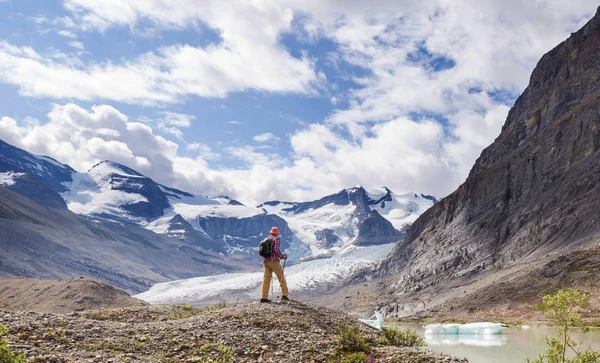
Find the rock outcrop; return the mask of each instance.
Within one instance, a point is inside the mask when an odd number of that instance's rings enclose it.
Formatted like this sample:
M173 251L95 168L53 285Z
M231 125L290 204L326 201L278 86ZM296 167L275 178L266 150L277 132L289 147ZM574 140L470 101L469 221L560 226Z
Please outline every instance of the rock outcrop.
M273 226L279 227L281 234L281 249L284 250L288 248L293 240L294 236L286 221L277 215L271 214L261 214L245 218L230 217L226 218L220 217L198 217L197 220L200 227L215 241L222 241L241 251L251 254L255 259L258 254L258 246L261 240L267 237L270 230Z
M419 217L376 274L380 276L392 276L395 282L391 287L392 292L417 291L428 286L437 285L462 276L467 277L490 269L511 266L526 258L533 260L542 259L554 251L571 250L587 246L600 238L600 131L600 12L596 14L585 26L541 58L531 76L529 85L513 106L498 138L482 152L464 183L453 193Z
M382 244L395 243L401 238L402 233L395 229L391 223L379 214L378 210L370 211L367 216L359 226L359 230L354 244L358 246L380 245Z

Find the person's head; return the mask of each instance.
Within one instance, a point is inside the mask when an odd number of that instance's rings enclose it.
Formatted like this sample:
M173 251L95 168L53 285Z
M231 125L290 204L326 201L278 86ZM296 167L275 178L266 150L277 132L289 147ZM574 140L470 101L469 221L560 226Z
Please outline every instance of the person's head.
M272 227L270 233L271 235L275 237L279 236L280 233L278 227Z

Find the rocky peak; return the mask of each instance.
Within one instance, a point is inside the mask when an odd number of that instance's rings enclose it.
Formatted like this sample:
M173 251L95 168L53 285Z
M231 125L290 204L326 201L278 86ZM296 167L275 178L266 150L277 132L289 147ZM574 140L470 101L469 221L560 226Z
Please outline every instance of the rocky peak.
M45 183L56 192L60 193L66 191L65 183L72 181L72 174L76 172L67 165L62 164L55 160L47 156L35 155L0 140L0 173L7 172L16 172L27 173L32 178L37 178Z
M359 231L354 244L359 246L376 245L395 243L401 238L402 234L393 227L392 223L379 214L378 210L374 210L369 212L366 218L359 226Z
M108 176L114 174L133 177L144 177L142 174L124 165L109 160L105 160L96 164L89 169L87 173L97 175L104 175Z
M398 282L392 289L415 290L451 279L517 263L521 258L544 258L549 251L580 247L600 235L600 225L596 221L600 198L600 12L596 14L584 27L542 57L532 74L529 85L513 106L498 138L484 150L473 167L467 180L454 192L423 214L409 229L403 241L396 246L389 259L382 264L381 275L393 274Z

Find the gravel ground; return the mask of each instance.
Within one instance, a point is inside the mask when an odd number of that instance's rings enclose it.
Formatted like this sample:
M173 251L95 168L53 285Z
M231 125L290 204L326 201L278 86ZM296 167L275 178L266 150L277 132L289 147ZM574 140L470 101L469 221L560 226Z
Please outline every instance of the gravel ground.
M64 315L0 310L0 322L9 329L8 340L13 351L27 354L30 362L201 362L327 362L339 344L336 338L338 326L359 326L369 339L375 341L381 339L380 332L343 313L309 304L291 303L251 304L228 306L217 306L201 310L185 306L142 306L84 312L75 312ZM371 354L376 362L467 362L422 349L412 348L401 348L383 345L374 347Z

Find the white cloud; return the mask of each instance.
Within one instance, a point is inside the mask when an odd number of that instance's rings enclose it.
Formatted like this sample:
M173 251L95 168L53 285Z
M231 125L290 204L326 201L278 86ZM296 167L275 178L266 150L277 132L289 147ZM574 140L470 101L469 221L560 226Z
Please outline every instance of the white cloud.
M153 177L160 176L163 181L169 183L176 183L171 160L177 157L177 145L155 134L149 126L136 122L130 122L126 116L114 108L106 105L93 106L90 111L73 104L54 105L48 116L48 121L40 126L31 123L21 126L13 119L4 117L0 120L0 138L19 147L38 154L50 155L80 171L85 171L101 160L109 159L127 165Z
M69 44L68 45L74 48L81 50L85 50L85 47L83 43L78 41L71 41L67 43Z
M518 94L525 86L538 58L573 32L592 14L598 4L590 0L574 2L546 1L435 1L383 0L375 2L348 1L284 0L276 2L248 2L139 0L119 1L65 0L75 20L70 29L81 31L105 31L113 27L134 27L150 22L157 28L190 28L202 24L218 31L224 41L201 48L188 45L172 45L141 55L132 61L87 65L73 65L30 49L0 42L0 79L18 86L22 95L89 100L106 99L145 104L180 102L186 96L221 97L229 93L251 89L269 92L312 92L324 80L315 72L315 61L308 56L294 58L280 43L281 36L297 30L307 42L326 37L337 46L327 57L329 66L343 73L347 63L363 71L344 75L360 86L338 95L334 86L323 93L338 108L319 124L305 126L289 135L291 146L290 158L283 158L263 148L244 145L226 148L224 152L245 162L245 168L211 170L207 162L215 151L203 144L189 144L186 151L194 157L182 157L176 144L156 135L150 125L179 139L192 119L164 117L156 123L135 123L110 106L97 106L88 111L72 104L54 107L46 125L30 125L7 118L0 119L0 137L28 149L50 155L79 169L110 155L168 185L203 194L228 194L241 201L259 203L269 199L302 200L319 197L351 185L386 186L397 192L417 191L443 196L463 181L480 151L498 135L509 108L495 93ZM434 66L441 61L453 66L441 71ZM303 17L297 29L292 26L295 15Z
M269 132L261 134L260 134L253 137L254 141L261 143L264 143L273 140L280 140L276 136L271 133L267 133Z
M271 152L263 147L258 147L247 145L242 146L236 146L228 147L226 150L234 157L245 162L248 166L252 167L258 165L276 168L280 167L284 162L278 154Z
M75 39L79 37L72 31L66 30L61 30L56 33L61 36L70 38Z
M178 127L190 127L192 121L197 118L193 115L177 113L173 112L163 111L164 117L163 121L167 124Z
M221 158L221 154L213 152L211 148L207 145L200 143L192 143L187 145L187 150L192 152L196 152L205 160L217 160Z
M235 120L231 120L226 122L229 124L235 125L239 125L242 123L239 121Z
M290 93L310 93L324 79L314 71L314 61L308 57L295 58L280 43L280 35L291 29L292 11L275 3L240 2L234 6L224 1L181 2L177 5L161 0L124 2L115 0L99 1L66 1L64 6L71 11L74 18L70 28L82 31L104 30L116 26L128 26L133 29L138 21L147 19L155 23L157 27L178 27L195 26L201 23L219 32L223 42L202 47L177 44L160 48L129 61L94 62L80 68L50 58L44 55L34 58L20 48L6 43L0 46L0 81L18 86L21 94L28 96L84 100L88 101L100 99L148 105L182 102L186 96L223 97L229 93L250 90ZM58 23L57 19L41 18L40 23Z

